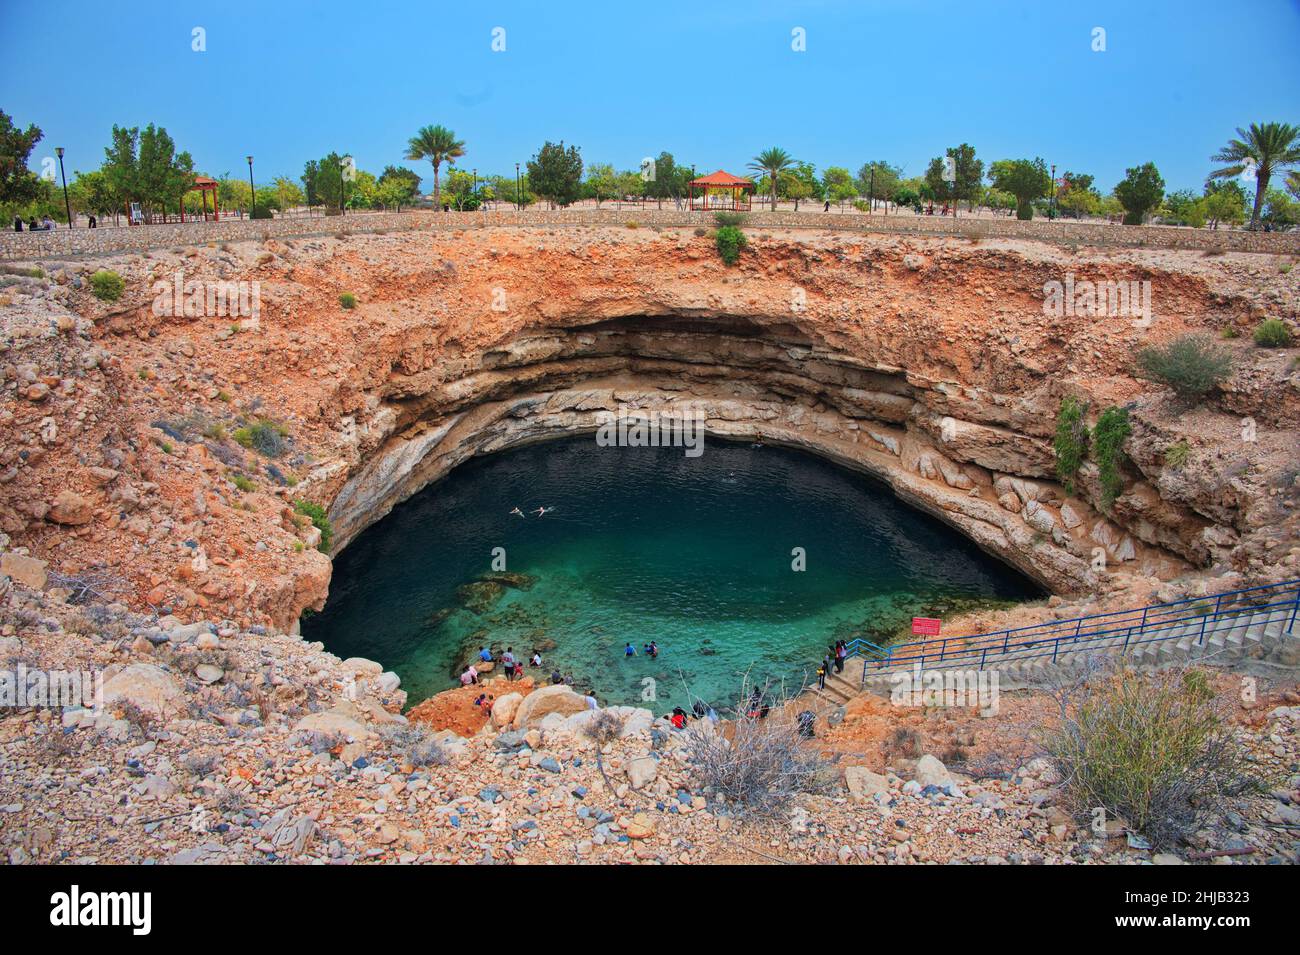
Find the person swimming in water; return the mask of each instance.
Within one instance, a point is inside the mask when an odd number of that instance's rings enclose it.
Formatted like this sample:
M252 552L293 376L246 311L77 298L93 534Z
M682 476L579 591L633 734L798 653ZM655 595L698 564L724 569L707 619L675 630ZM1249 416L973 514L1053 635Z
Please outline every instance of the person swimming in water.
M537 510L533 512L539 518L552 511L555 509L554 506L547 508L543 506L539 506Z
M527 517L516 505L509 513L513 515L516 515L522 518Z

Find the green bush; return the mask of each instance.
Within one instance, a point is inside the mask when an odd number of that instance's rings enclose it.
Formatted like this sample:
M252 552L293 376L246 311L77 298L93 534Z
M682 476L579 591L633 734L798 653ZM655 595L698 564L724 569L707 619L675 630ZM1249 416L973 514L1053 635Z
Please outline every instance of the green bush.
M266 220L273 219L273 214L271 209L262 205L257 205L251 212L249 218L253 220Z
M354 309L357 301L354 293L346 292L339 295L339 302L342 308L347 309Z
M1181 440L1167 447L1164 457L1164 462L1166 466L1177 469L1184 467L1190 456L1190 446L1186 440Z
M720 211L715 213L714 219L717 227L740 227L744 225L747 219L745 214L736 212Z
M1079 817L1090 815L1100 806L1111 820L1120 819L1160 849L1175 846L1201 826L1207 817L1223 812L1226 799L1261 790L1264 784L1228 718L1216 704L1208 680L1196 670L1142 677L1128 671L1097 686L1085 686L1081 700L1063 699L1062 717L1042 733L1042 743L1062 784L1065 805Z
M1092 435L1093 453L1099 468L1103 507L1109 508L1121 492L1123 483L1119 468L1123 454L1121 449L1123 443L1131 433L1128 412L1122 408L1110 406L1101 413Z
M1291 334L1284 322L1279 319L1266 319L1257 326L1253 335L1256 345L1267 348L1281 348L1288 347L1291 342Z
M1058 414L1054 445L1057 474L1068 494L1074 494L1074 480L1087 452L1088 429L1085 422L1087 405L1072 397L1062 398Z
M121 298L125 289L125 282L121 275L114 271L108 270L99 270L91 275L90 280L92 291L95 297L103 301L113 302Z
M252 492L255 488L255 484L251 479L244 475L240 474L234 474L231 479L237 488L244 492Z
M1199 400L1226 379L1231 372L1232 364L1229 353L1215 345L1207 336L1185 335L1163 345L1141 349L1138 356L1139 367L1145 376L1170 387L1181 400L1192 402Z
M320 531L321 536L318 548L321 552L328 554L332 537L332 527L323 507L310 501L299 499L294 502L294 508L295 512L310 519L312 524Z
M288 434L287 428L264 419L249 426L240 427L232 433L232 438L240 445L255 451L267 457L276 458L283 454L287 447L285 439Z
M743 232L735 226L722 226L715 232L715 242L718 253L724 262L728 265L733 265L739 258L741 253L747 246L747 240Z

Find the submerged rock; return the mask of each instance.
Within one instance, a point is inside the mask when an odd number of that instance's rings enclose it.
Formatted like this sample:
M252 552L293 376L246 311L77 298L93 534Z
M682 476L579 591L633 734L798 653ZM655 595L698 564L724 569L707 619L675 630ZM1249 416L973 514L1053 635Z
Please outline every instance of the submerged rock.
M492 572L482 575L480 581L490 583L496 583L510 588L528 591L539 581L536 576L522 573L501 571L502 572Z
M457 588L456 595L458 601L467 609L477 614L483 614L491 610L504 594L506 589L504 585L495 581L481 580Z

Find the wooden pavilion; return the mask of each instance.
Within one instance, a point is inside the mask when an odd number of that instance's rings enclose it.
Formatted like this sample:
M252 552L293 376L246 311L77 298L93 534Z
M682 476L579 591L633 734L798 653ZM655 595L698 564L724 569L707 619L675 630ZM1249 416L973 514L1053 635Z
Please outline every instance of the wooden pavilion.
M719 170L707 175L694 179L688 184L689 196L689 208L693 210L710 211L749 211L751 207L750 195L755 191L755 183L751 180L735 176L723 170Z
M218 204L218 180L205 176L195 175L192 189L200 191L203 208L202 217L203 221L208 221L207 200L207 195L210 191L212 197L212 217L213 221L219 221L220 215ZM181 222L185 221L183 200L181 206Z

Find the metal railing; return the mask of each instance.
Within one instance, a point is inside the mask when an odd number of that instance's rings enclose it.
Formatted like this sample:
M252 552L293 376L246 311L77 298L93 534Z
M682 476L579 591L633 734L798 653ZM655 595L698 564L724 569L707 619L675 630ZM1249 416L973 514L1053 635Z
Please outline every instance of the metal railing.
M850 657L861 656L864 662L862 682L872 673L904 667L924 666L951 661L982 669L992 657L998 663L1050 657L1054 663L1061 653L1083 650L1117 648L1124 655L1143 645L1194 636L1193 645L1203 645L1207 636L1232 630L1243 622L1246 627L1256 624L1258 615L1268 613L1267 623L1283 621L1282 633L1291 633L1300 614L1300 579L1281 583L1195 597L1128 610L1093 615L1006 630L902 643L885 648L858 638L849 642Z

